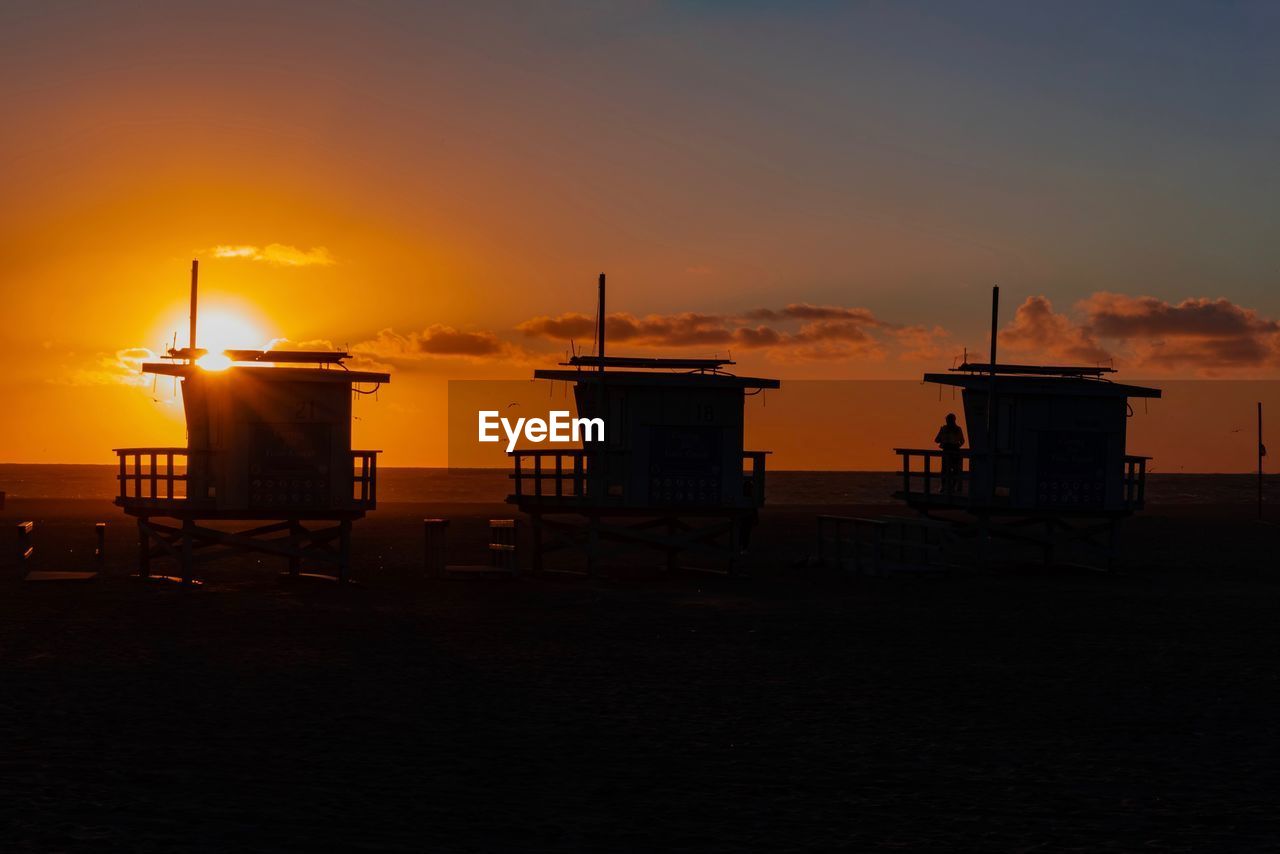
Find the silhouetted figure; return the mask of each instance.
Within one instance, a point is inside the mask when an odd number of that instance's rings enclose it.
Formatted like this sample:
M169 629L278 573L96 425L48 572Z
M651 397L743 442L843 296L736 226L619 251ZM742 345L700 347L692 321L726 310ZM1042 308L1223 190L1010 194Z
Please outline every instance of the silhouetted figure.
M935 441L942 451L942 485L944 493L950 495L957 491L961 470L961 458L960 451L965 442L963 429L958 425L955 413L949 413L946 417L945 422L938 432Z

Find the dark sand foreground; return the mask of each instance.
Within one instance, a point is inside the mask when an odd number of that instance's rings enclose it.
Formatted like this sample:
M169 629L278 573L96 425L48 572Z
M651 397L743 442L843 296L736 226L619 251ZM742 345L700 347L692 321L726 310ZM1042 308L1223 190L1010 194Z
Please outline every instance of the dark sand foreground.
M1109 575L1025 568L946 577L840 578L797 564L812 549L813 507L768 511L756 539L751 580L635 572L611 580L548 576L505 582L422 581L420 518L451 517L458 561L480 562L484 518L512 515L506 506L387 505L356 527L360 588L279 583L277 562L222 564L199 592L131 581L134 531L106 502L9 501L0 542L8 555L16 518L37 518L38 564L51 569L85 567L95 518L110 521L108 572L99 582L75 586L23 585L10 564L0 574L0 840L6 851L449 850L782 850L842 846L858 850L1123 851L1259 851L1280 848L1280 582L1274 556L1280 529L1230 507L1152 511L1129 524L1124 571Z

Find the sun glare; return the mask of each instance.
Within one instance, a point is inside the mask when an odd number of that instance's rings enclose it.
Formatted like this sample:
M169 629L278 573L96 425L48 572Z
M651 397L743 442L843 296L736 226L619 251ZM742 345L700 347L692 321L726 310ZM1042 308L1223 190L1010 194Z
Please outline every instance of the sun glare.
M231 349L263 349L271 337L246 316L237 312L217 309L207 310L202 308L199 315L197 334L197 343L200 348L208 350L212 354Z
M244 306L225 307L217 306L206 307L202 305L198 316L197 346L208 352L196 361L199 366L210 371L226 370L233 363L224 351L239 349L267 349L273 337L264 330L264 326L255 317L252 309ZM166 333L169 343L176 341L179 348L186 346L181 331L174 337L175 330L186 330L188 322L184 311L179 310L174 312L166 321Z
M196 364L205 370L212 371L220 371L225 370L232 365L232 359L222 352L212 352L204 355L197 360Z

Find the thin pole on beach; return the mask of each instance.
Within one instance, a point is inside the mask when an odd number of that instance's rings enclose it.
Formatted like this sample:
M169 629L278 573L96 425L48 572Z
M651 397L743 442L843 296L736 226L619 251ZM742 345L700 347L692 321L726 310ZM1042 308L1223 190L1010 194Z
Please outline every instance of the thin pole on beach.
M999 286L995 284L992 288L990 341L989 352L989 365L990 381L987 404L986 443L989 463L990 497L994 500L996 485L996 434L997 426L996 393L997 353L999 306Z
M1264 458L1266 454L1266 449L1263 442L1262 423L1262 404L1260 400L1257 404L1257 518L1262 521L1263 515L1263 496Z

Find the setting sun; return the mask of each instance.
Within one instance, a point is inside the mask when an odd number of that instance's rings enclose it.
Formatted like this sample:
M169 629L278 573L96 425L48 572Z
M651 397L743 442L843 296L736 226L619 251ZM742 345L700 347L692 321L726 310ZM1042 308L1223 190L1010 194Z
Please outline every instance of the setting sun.
M211 370L222 370L231 362L222 363L224 351L238 349L267 349L274 337L266 332L256 310L244 304L217 304L207 308L202 300L198 317L197 346L208 353L198 361L201 366ZM166 341L166 348L176 340L178 348L186 346L182 331L189 327L185 307L166 313L161 334Z
M196 364L202 368L211 371L220 371L225 370L232 365L232 359L223 352L210 352L196 360Z

